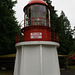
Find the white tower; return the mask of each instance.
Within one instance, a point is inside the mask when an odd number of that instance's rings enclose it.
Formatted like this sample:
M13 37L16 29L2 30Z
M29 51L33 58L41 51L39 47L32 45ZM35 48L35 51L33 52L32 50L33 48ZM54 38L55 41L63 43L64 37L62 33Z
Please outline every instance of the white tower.
M23 35L17 36L16 45L17 52L16 55L15 67L14 71L14 75L60 75L59 64L58 60L57 47L59 47L58 38L58 36L52 31L54 31L50 24L50 7L42 0L31 0L24 8L25 15L24 22L24 28L21 29L21 31Z

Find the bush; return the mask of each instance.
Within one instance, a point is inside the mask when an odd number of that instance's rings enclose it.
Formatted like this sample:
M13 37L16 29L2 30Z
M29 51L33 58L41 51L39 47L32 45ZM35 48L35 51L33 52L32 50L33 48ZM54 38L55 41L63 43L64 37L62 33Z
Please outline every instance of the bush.
M75 65L75 53L73 54L68 57L68 61L69 65Z

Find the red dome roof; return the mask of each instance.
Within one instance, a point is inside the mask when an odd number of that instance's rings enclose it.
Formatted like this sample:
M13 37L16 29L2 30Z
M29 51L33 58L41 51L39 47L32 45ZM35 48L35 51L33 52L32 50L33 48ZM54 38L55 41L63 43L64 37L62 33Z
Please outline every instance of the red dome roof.
M30 5L37 4L41 4L46 6L49 7L47 3L45 1L41 0L33 0L29 1L29 2L24 8L25 11L25 7L29 6Z
M31 0L27 5L35 4L36 3L43 4L48 6L47 3L42 0Z

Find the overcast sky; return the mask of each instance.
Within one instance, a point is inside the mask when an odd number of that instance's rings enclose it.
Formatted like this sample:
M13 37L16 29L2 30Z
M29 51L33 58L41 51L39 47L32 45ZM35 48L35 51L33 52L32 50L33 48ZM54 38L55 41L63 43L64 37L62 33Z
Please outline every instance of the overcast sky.
M71 24L72 29L75 25L75 0L50 0L52 1L52 4L55 8L55 10L58 10L57 13L59 16L62 10L63 10L65 14L69 20ZM24 6L31 0L17 0L18 2L14 8L16 12L16 14L15 15L19 23L24 19L24 15L23 10Z

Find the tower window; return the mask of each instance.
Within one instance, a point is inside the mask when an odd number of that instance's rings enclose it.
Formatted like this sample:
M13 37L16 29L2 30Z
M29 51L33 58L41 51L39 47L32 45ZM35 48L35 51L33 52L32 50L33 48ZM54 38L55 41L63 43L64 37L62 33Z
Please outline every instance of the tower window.
M24 26L33 25L42 25L49 26L50 24L49 25L50 21L48 20L50 20L49 16L51 15L49 13L50 11L46 6L38 4L34 4L36 5L32 5L27 8L26 7L25 14L28 16L24 18L28 20L26 20L27 22L25 23L29 24Z

